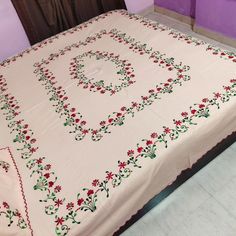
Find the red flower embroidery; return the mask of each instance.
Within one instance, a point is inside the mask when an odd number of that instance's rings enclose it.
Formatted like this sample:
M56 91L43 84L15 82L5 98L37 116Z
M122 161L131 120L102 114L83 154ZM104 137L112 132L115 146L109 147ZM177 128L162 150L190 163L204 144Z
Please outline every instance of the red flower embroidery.
M126 163L124 162L120 162L118 166L120 169L120 170L125 168L126 167Z
M111 118L107 121L110 123L114 122L113 121L113 119Z
M158 137L158 134L156 133L152 133L151 135L151 139L152 138L154 139Z
M138 147L137 150L138 153L141 153L143 151L143 147Z
M167 135L168 134L171 132L171 129L169 128L165 128L164 131Z
M230 91L231 87L230 86L226 86L223 88L227 91Z
M134 154L134 150L129 150L127 153L128 156L132 156Z
M99 181L100 180L97 179L93 180L92 185L92 186L96 187L99 183Z
M55 202L55 206L60 207L58 206L63 205L63 200L59 199L58 198Z
M51 188L54 184L54 182L50 181L48 184L49 187Z
M55 222L57 225L58 227L58 225L62 225L64 222L64 218L62 217L60 218L58 217Z
M86 121L82 121L81 123L82 127L84 125L86 125Z
M85 129L81 132L84 134L87 134L89 131Z
M42 164L43 160L44 159L40 158L38 159L37 159L36 163L38 164Z
M50 170L51 168L51 164L47 164L44 168L46 170Z
M3 202L3 207L7 209L9 209L9 206L7 202Z
M30 148L30 152L33 153L35 153L37 150L37 148Z
M202 102L206 103L210 100L208 98L204 98L202 101Z
M92 190L88 190L87 195L89 196L95 193L94 192L93 190Z
M20 212L17 210L16 209L15 215L20 218L22 217Z
M31 139L30 143L33 144L36 142L36 139Z
M26 124L23 126L25 130L26 129L29 127L29 126L30 125Z
M105 126L106 122L105 121L101 121L100 124L101 126Z
M179 120L177 120L176 122L175 120L175 125L178 126L179 126L183 123Z
M92 133L94 135L95 135L99 132L97 130L93 130Z
M46 173L45 175L44 173L44 177L48 179L49 177L50 179L50 173Z
M108 180L114 179L113 178L114 174L112 172L108 172L106 178Z
M56 193L60 192L62 188L60 187L62 186L57 185L54 189L54 190Z
M187 112L183 112L180 114L184 117L187 117L188 115L188 113Z
M216 93L215 94L215 98L220 98L221 96L222 95L218 92Z
M204 104L200 104L199 107L200 109L205 107L205 105Z
M67 210L71 210L74 206L74 203L71 202L66 205Z
M84 199L82 197L80 200L79 198L77 202L78 206L81 206L84 201Z
M194 108L192 111L191 109L191 114L193 114L193 115L197 112Z
M149 139L146 143L147 146L152 145L154 143L150 140Z

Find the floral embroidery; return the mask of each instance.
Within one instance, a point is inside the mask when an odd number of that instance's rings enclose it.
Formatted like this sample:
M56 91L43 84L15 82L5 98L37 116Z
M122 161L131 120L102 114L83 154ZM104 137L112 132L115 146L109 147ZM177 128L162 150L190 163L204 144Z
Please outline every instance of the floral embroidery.
M17 226L21 229L25 229L27 228L27 224L26 222L21 215L21 214L17 209L13 210L12 210L7 202L2 202L2 204L0 206L0 217L3 216L1 217L5 216L5 218L9 221L8 226L9 227L15 222L13 221L17 221Z
M71 45L60 51L59 53L51 54L48 59L44 59L39 63L35 63L36 68L35 73L39 76L39 80L47 91L48 90L47 94L50 95L50 101L54 103L53 105L56 109L56 112L65 119L64 126L71 127L70 133L75 134L75 140L79 141L84 139L86 135L91 134L92 141L98 141L102 139L104 135L112 132L108 129L111 127L124 125L124 121L128 115L134 116L136 112L139 112L143 110L147 107L153 104L156 100L161 98L160 95L173 92L175 86L182 86L183 82L189 81L191 79L189 75L185 74L190 70L190 67L181 63L177 64L175 63L175 59L152 49L147 44L143 44L137 41L126 34L114 29L109 32L103 30L93 36L89 37L83 42ZM147 94L141 97L141 101L135 101L128 107L122 107L120 111L114 112L104 120L99 122L99 127L95 129L86 126L87 122L83 118L82 114L74 107L71 107L68 96L62 86L58 86L58 82L53 74L45 65L49 65L50 61L54 60L75 48L79 48L82 46L86 46L105 36L109 36L113 40L122 43L135 53L142 55L147 54L152 62L161 68L176 72L176 78L170 78L165 82L157 85L149 90ZM109 54L106 52L95 52L89 51L77 57L74 61L79 61L79 63L73 62L70 68L71 74L76 80L78 77L78 70L80 71L84 67L80 64L80 59L87 55L98 56L102 58L110 58L122 66L118 73L126 75L124 81L127 81L124 86L118 86L117 89L112 89L112 85L108 87L104 86L104 82L100 82L95 85L83 75L83 72L80 72L79 83L89 89L93 86L92 91L99 89L100 93L105 93L106 90L110 91L112 94L123 87L127 87L129 83L135 83L130 79L135 76L129 62L120 59L119 55Z
M222 58L226 60L231 60L231 61L236 63L236 54L234 52L226 51L228 50L223 50L217 47L211 46L213 45L208 45L207 49L205 50L212 52L213 55L221 56L219 57Z
M93 51L89 51L80 55L73 59L73 61L71 64L70 71L73 79L77 79L79 81L77 86L81 86L85 89L89 89L91 91L95 92L99 92L102 94L106 94L104 93L109 92L111 96L112 95L113 95L125 88L131 85L136 82L132 79L135 77L134 70L131 66L131 64L126 60L122 60L120 59L120 55L115 55L114 53L102 52L98 51L94 52ZM104 80L93 82L94 78L89 78L84 74L84 70L82 69L86 66L83 64L85 56L86 57L90 58L95 57L97 61L98 60L102 60L109 61L113 62L118 70L117 73L120 77L118 80L121 81L121 85L116 85L114 86L111 82L109 85L105 85L105 84Z
M115 10L110 12L109 12L94 18L73 28L44 40L19 54L3 61L0 65L1 66L5 67L9 65L25 55L29 54L34 51L38 51L39 49L52 44L55 40L60 38L69 34L73 34L83 29L88 28L92 23L100 21L98 20L104 19L113 14L118 13L140 23L145 27L155 30L164 31L169 31L169 35L178 40L185 42L190 45L194 44L195 46L206 45L207 43L204 41L185 34L166 26L138 15L128 13L127 11L121 10ZM236 62L236 54L226 50L223 51L219 48L212 45L208 44L208 47L207 51L214 49L213 51L213 55L220 55L226 59L233 60L231 61Z
M231 98L236 96L236 79L233 79L230 86L224 86L224 92L221 93L217 92L214 93L212 98L204 98L201 102L190 107L189 112L182 112L180 119L174 119L173 122L174 126L172 128L163 126L163 132L159 134L153 132L148 139L143 139L142 142L137 144L136 148L128 151L127 154L128 159L125 161L118 161L118 168L117 172L106 171L106 177L102 180L96 179L92 181L91 185L92 189L87 188L82 190L87 191L88 198L86 200L88 205L86 209L92 212L96 209L96 203L98 199L98 193L105 191L107 199L109 196L109 189L110 187L114 188L120 185L124 179L128 178L131 175L135 168L143 168L139 161L143 158L147 158L154 159L158 157L158 149L159 145L164 145L165 148L168 148L168 144L173 141L177 140L182 134L187 132L192 126L196 126L198 124L198 120L201 119L210 117L211 108L216 107L220 110L220 105L229 101ZM85 201L85 200L78 195L77 205L73 203L68 203L68 207L69 215L73 215L78 209L78 206ZM63 218L65 221L69 218L65 217ZM79 209L83 210L82 208Z
M6 171L4 172L8 172L10 167L10 164L4 161L0 161L0 167L4 170Z
M0 62L0 66L6 67L6 66L11 64L11 63L15 62L20 58L21 58L25 55L29 54L34 51L37 51L46 46L53 43L55 40L60 38L69 34L73 34L77 32L87 28L91 25L103 19L105 19L109 16L123 10L115 10L103 14L93 18L73 28L67 30L49 38L42 41L43 42L38 43L22 52L22 53L17 54L17 55L5 60L1 63Z
M196 46L203 45L207 44L204 41L193 37L192 36L181 33L167 26L161 24L149 19L145 18L145 17L134 14L131 14L125 11L120 11L121 15L128 17L130 20L134 20L139 22L141 24L147 28L154 29L152 30L157 31L158 30L162 32L165 31L169 31L169 35L178 40L186 42L188 44L193 44Z
M236 97L236 79L230 80L231 84L227 86L223 86L224 92L215 92L212 98L203 98L201 102L190 107L189 111L181 112L181 118L173 119L174 127L169 127L163 126L163 131L159 134L153 132L148 139L143 139L142 142L137 144L136 148L127 151L127 161L118 161L117 168L117 172L107 171L103 180L95 179L91 182L91 187L82 189L83 194L78 193L76 202L67 202L65 198L61 197L62 187L57 184L57 178L50 164L44 164L46 157L35 159L29 159L36 152L38 148L34 146L37 140L33 136L33 131L28 135L29 126L23 123L23 120L16 119L20 113L14 111L15 107L6 106L10 98L13 104L17 103L15 99L11 95L7 93L7 84L4 78L0 75L0 103L5 111L4 114L9 123L8 127L11 129L11 133L15 133L15 137L14 142L21 144L21 148L16 149L21 153L21 157L26 160L26 166L31 172L31 177L35 176L36 180L34 190L39 190L45 193L46 197L39 202L50 204L45 207L45 213L50 216L54 217L56 235L67 235L70 229L69 224L81 224L77 219L79 211L86 211L95 212L100 193L105 193L105 197L109 198L109 193L110 189L119 186L123 181L131 175L135 168L142 168L140 161L141 158L147 158L154 159L158 157L158 146L162 144L167 148L169 143L179 138L179 136L188 131L191 127L197 125L198 120L210 117L211 108L216 107L220 110L220 105L230 101L231 98ZM59 215L59 210L62 206L69 212L65 215ZM25 155L26 150L31 153L32 155ZM28 132L23 132L26 128Z

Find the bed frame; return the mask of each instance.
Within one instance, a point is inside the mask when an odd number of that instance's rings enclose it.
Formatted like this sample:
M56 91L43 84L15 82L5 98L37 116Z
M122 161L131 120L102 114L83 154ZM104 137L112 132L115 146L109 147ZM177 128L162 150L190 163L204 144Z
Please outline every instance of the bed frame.
M236 142L236 132L234 132L226 138L224 139L209 151L200 159L195 163L191 169L184 170L171 185L168 186L162 191L148 202L142 209L137 212L137 214L133 215L131 219L127 221L125 225L121 227L118 231L113 234L113 236L118 236L121 234L130 227L147 213L156 206L164 199L167 197L186 181L190 178L196 173L204 167L235 142Z

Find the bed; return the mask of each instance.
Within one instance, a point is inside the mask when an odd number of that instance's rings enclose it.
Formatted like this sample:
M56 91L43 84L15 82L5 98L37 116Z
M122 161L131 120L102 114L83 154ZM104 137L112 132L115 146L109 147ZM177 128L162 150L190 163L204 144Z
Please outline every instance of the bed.
M153 197L173 182L182 171L189 168L218 143L236 130L236 55L137 15L129 14L122 9L106 13L67 31L46 40L3 62L0 69L0 235L54 235L111 236L129 219Z

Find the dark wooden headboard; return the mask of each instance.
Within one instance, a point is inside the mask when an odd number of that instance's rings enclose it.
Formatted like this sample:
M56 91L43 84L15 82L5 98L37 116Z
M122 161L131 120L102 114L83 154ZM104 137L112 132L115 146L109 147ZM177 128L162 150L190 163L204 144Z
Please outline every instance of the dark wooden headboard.
M120 9L126 9L126 6L124 0L11 0L17 12L25 30L31 44L34 44L43 40L58 33L73 27L81 23L101 14L111 10Z

